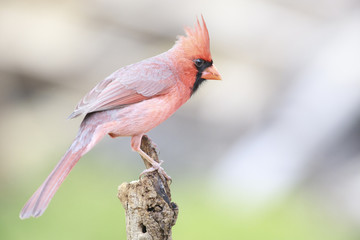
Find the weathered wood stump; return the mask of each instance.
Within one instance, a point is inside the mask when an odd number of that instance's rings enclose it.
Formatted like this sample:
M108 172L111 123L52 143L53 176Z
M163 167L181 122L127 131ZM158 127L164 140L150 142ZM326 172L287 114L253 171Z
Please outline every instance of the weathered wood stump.
M156 171L144 173L139 180L121 184L118 189L118 196L125 210L126 218L126 224L127 240L172 240L172 226L174 226L176 222L178 214L178 208L176 204L171 201L171 195L169 185L165 178ZM159 162L158 156L155 148L151 140L146 136L142 137L141 149L156 161ZM145 159L143 159L147 169L151 167Z

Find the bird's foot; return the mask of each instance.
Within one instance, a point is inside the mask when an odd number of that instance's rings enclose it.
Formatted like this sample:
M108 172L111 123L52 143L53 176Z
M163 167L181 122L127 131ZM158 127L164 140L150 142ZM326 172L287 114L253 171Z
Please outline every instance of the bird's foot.
M140 175L139 177L141 178L144 174L151 172L156 171L168 181L172 182L172 179L171 178L165 171L161 166L161 165L163 162L164 161L160 160L160 163L153 164L152 167L149 168L144 170Z

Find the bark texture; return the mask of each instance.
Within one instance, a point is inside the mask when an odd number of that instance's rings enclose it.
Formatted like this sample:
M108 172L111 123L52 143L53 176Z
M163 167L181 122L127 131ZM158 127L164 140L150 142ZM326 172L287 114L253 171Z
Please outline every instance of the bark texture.
M172 226L175 225L178 214L178 208L176 204L171 201L171 195L169 186L165 178L155 171L144 174L139 180L121 184L118 189L118 196L125 210L126 218L126 222L127 240L171 240ZM142 140L141 149L156 161L159 162L156 150L151 140L145 135ZM147 168L151 167L144 158L144 163Z

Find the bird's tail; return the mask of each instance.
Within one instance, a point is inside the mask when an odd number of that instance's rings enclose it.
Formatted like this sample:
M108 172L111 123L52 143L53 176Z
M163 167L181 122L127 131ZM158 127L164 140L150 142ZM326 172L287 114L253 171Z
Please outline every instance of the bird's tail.
M41 216L46 209L49 203L61 184L74 166L84 154L92 148L102 137L98 136L94 139L94 129L85 129L80 130L78 135L71 146L41 186L37 190L28 201L25 205L20 213L20 218L25 219L31 217L37 217Z

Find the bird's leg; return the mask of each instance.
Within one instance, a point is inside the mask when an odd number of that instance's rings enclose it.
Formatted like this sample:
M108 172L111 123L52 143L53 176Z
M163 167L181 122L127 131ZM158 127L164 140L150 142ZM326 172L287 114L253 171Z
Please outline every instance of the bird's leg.
M171 177L169 176L161 166L161 165L163 162L161 159L159 164L158 162L157 162L150 157L144 152L139 148L137 152L152 165L152 167L144 170L140 175L140 177L144 175L146 173L154 171L158 171L159 173L160 174L164 176L167 180L172 181Z
M152 167L145 170L140 174L140 177L146 173L154 171L158 171L159 173L159 174L163 175L166 179L171 181L171 178L160 165L164 162L160 160L160 163L159 163L154 160L143 151L140 147L141 143L142 135L136 135L138 136L133 136L131 140L131 145L132 149L140 154L144 159L150 163Z
M161 159L159 163L155 161L144 152L140 149L139 149L138 153L150 163L153 166L149 168L144 170L140 175L140 177L144 175L146 173L154 171L158 171L159 173L159 174L163 175L166 179L171 181L171 177L167 175L167 174L163 168L162 169L161 165L163 162Z

